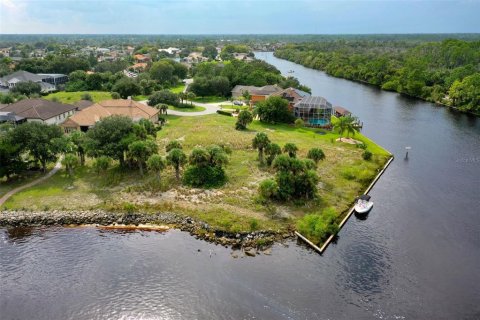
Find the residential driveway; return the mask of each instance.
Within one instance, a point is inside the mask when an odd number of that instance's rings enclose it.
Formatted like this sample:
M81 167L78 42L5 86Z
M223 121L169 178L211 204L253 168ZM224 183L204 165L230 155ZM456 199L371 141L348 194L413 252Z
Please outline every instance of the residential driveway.
M168 109L168 114L171 115L182 116L191 117L207 115L216 113L220 109L220 105L234 105L229 101L223 101L225 102L211 103L202 103L194 102L193 104L197 106L200 106L205 108L205 110L197 112L185 112L173 110ZM146 105L147 105L147 101L143 101L139 101L142 103ZM188 100L187 103L189 102Z

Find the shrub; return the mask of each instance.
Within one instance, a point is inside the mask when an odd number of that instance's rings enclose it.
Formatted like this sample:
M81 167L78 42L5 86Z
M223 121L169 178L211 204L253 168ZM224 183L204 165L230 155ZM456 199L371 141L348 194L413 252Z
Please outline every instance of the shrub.
M117 92L111 92L111 95L112 99L119 99L121 98L119 93Z
M243 110L238 114L237 121L235 126L236 130L245 130L249 124L253 121L253 116L251 112L247 110Z
M367 161L369 161L372 157L372 153L370 151L366 150L365 150L362 155L362 158Z
M253 231L257 230L259 227L259 223L257 219L253 218L252 218L249 223L250 227L250 230Z
M260 183L258 190L261 197L265 199L271 199L276 197L278 190L278 185L276 181L272 179L266 179Z
M305 236L313 242L318 244L327 239L331 235L333 235L337 233L339 229L338 225L336 222L337 214L333 208L327 208L320 214L308 214L298 220L297 224L297 228L300 233Z
M294 123L295 118L291 112L288 107L289 104L287 100L277 96L271 96L265 100L260 102L256 105L255 112L259 117L262 122L273 123Z
M85 93L81 95L81 99L84 100L93 101L93 100L92 96L88 93Z
M110 166L111 162L111 158L105 156L101 156L95 160L93 166L96 172L99 173L103 173L107 171Z
M321 160L323 160L325 159L325 155L322 149L318 148L313 148L308 151L307 158L312 160L316 163L317 163Z
M177 140L172 140L168 142L165 148L167 153L171 151L171 150L176 148L178 149L182 149L182 147L181 143Z
M217 110L217 114L229 116L232 116L232 112L227 111L223 110Z
M299 119L296 119L294 123L295 125L295 127L300 128L304 127L304 121L302 119L298 118Z
M226 176L225 172L222 168L218 167L204 166L189 166L184 173L183 179L183 183L189 186L196 187L214 188L223 185L226 181Z

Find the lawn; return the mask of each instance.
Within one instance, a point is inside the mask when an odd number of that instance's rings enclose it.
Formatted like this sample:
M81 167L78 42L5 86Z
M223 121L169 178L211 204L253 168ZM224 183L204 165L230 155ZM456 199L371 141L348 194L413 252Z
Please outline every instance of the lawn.
M97 102L105 100L112 99L110 92L96 91L71 92L65 92L61 91L61 92L52 93L46 96L45 95L45 99L52 100L55 98L62 103L71 104L76 102L82 99L81 96L86 93L90 94L94 102Z
M185 84L180 84L175 87L170 88L167 90L171 90L170 91L177 94L183 92L185 88Z
M160 153L165 154L164 147L171 139L178 139L183 145L184 152L189 153L194 146L215 144L228 145L233 151L226 169L228 181L223 187L212 190L192 189L181 186L175 181L173 169L169 168L162 173L163 178L160 184L152 176L140 177L137 171L123 171L117 168L111 169L106 175L97 175L89 166L76 171L76 177L73 181L66 177L64 173L58 174L48 181L15 195L5 204L10 208L52 209L56 208L77 209L106 208L120 210L128 205L143 211L168 211L191 216L204 221L217 228L234 232L247 231L253 224L261 229L284 230L294 227L297 219L308 213L319 213L329 207L335 208L339 221L351 205L356 196L360 195L390 156L388 152L358 132L354 138L364 142L374 155L371 161L364 161L361 156L364 150L353 145L335 141L339 134L308 128L297 128L287 125L270 125L254 121L246 132L234 130L235 118L215 114L198 117L166 116L168 122L157 135ZM251 141L257 132L266 132L271 141L283 146L287 142L295 143L299 149L297 157L304 158L310 148L320 147L324 152L327 158L319 163L317 171L320 181L318 185L320 200L306 203L275 203L267 206L258 200L257 188L261 181L275 175L271 169L258 166L257 151L251 147Z
M194 105L192 108L181 108L169 105L168 109L171 110L182 112L200 112L206 110L206 108L199 106Z
M214 96L208 96L200 97L200 96L193 99L194 102L205 103L215 103L227 101L228 99L224 97Z

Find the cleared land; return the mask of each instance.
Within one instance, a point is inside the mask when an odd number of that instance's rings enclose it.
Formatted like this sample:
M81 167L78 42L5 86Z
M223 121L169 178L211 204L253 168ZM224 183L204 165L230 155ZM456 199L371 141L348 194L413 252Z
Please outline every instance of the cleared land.
M171 110L182 112L200 112L206 110L206 108L201 106L197 106L195 104L193 107L189 108L181 108L169 105L168 109Z
M227 184L218 189L209 190L185 188L175 182L173 169L169 168L163 173L163 179L161 183L151 176L140 177L137 170L126 171L117 167L110 169L105 175L99 175L88 166L77 169L75 179L68 178L63 172L34 187L19 193L8 200L4 205L10 209L20 209L25 208L34 210L63 209L90 209L99 208L120 210L171 211L187 215L204 221L215 227L230 231L245 231L255 229L285 230L293 226L296 219L307 213L320 213L324 208L334 207L340 217L349 207L356 196L361 193L389 157L389 153L360 134L355 134L355 139L363 141L374 155L372 161L364 161L361 156L363 150L353 145L337 142L338 134L307 128L296 128L286 125L267 125L256 121L250 125L248 131L238 131L234 129L235 118L215 114L195 118L172 116L167 116L168 123L158 134L158 144L163 155L165 144L174 138L181 141L187 154L196 145L222 144L230 146L233 152L226 170L229 180ZM306 204L280 203L265 207L257 198L258 184L267 177L273 177L274 173L271 169L258 167L257 152L250 146L255 133L265 131L272 142L283 145L288 142L295 143L299 148L298 157L303 158L311 147L319 147L323 149L327 158L319 164L317 171L320 178L319 189L320 200Z

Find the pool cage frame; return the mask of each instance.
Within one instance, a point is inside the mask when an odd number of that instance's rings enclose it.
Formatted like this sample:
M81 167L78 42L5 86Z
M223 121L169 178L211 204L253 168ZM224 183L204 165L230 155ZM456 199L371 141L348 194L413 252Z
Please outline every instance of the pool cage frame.
M322 97L309 96L311 97L306 97L294 105L293 111L296 118L300 118L305 122L305 126L326 128L331 127L331 117L333 114L333 108L332 104Z

